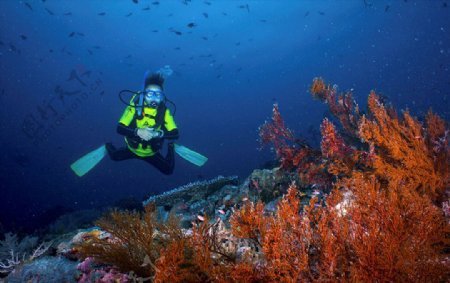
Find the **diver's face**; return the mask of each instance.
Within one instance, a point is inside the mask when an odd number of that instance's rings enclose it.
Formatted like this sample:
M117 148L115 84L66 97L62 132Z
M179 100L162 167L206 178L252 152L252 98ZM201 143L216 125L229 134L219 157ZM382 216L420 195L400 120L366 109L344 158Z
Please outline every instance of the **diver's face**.
M164 94L159 86L155 85L149 85L145 90L145 100L148 106L155 107L155 108L162 102L164 98Z

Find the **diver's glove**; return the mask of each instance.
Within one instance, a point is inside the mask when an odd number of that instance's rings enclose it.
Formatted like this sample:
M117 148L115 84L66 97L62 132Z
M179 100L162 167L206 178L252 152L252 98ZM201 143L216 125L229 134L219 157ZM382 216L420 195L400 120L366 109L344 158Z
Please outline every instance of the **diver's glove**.
M149 141L153 136L152 129L148 128L138 128L135 130L135 134L140 138L145 141Z
M152 138L162 138L164 134L165 133L161 130L150 129L152 130Z
M154 138L161 138L163 135L163 131L161 130L155 130L152 128L140 128L136 129L136 135L145 141L148 141Z

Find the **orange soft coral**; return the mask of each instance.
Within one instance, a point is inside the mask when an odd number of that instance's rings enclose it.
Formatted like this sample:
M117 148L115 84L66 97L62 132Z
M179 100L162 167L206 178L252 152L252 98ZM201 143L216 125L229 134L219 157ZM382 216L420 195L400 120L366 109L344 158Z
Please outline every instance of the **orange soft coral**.
M403 114L403 119L390 116L376 94L373 91L369 96L368 105L372 118L364 116L361 121L359 128L359 135L366 142L373 145L375 149L375 153L372 166L375 170L375 174L381 179L388 181L393 187L402 187L406 190L414 190L429 195L433 200L442 199L445 189L449 187L448 148L446 150L446 161L436 164L435 160L441 157L430 148L430 141L427 145L427 137L430 136L443 135L442 130L434 130L433 126L440 127L442 125L437 125L438 121L435 117L429 115L428 125L425 127L406 110ZM428 133L428 129L433 132Z
M296 187L293 184L278 205L277 212L273 215L265 215L262 213L255 213L263 208L261 202L255 205L251 203L247 203L239 210L234 213L230 221L235 237L253 239L263 253L264 258L260 265L260 277L265 282L296 282L303 279L310 278L309 257L309 251L312 238L308 217L300 213L300 201Z
M362 174L355 174L352 179L351 189L353 193L353 201L348 210L348 214L351 231L348 240L355 258L351 268L351 277L356 281L361 281L424 282L438 282L444 278L446 268L442 261L444 257L441 253L443 249L443 244L447 227L441 211L438 207L434 206L428 198L413 190L405 190L403 186L391 184L387 190L383 188L383 184L374 176L367 177Z

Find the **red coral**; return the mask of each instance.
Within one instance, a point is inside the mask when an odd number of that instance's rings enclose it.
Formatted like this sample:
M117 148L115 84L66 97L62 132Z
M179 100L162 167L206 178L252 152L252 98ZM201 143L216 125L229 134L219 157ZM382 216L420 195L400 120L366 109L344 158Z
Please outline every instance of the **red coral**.
M328 104L329 109L332 114L337 118L338 118L342 125L349 135L353 136L357 136L358 124L359 120L361 116L359 112L359 107L353 100L351 90L345 93L337 96L337 85L331 86L326 84L322 78L315 78L312 85L310 90L313 97L318 99Z
M296 138L291 130L287 128L282 118L277 104L274 103L272 119L270 122L266 121L259 129L260 141L263 146L268 144L272 145L280 164L281 169L288 171L297 171L302 181L309 184L318 184L325 187L329 184L330 177L323 166L320 164L321 156L320 151L313 149L300 139Z
M349 147L345 145L344 141L340 135L337 132L333 124L326 118L322 121L321 129L322 137L321 146L322 156L332 159L342 159L352 153L352 151Z

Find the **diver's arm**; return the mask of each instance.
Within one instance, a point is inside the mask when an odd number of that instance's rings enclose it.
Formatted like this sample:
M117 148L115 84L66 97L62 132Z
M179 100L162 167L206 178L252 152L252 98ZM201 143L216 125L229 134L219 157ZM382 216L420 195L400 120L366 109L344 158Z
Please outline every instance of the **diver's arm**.
M163 132L163 136L160 138L175 140L173 139L178 139L179 137L179 132L177 128L174 129L170 131L168 131L164 129Z
M136 128L133 128L129 126L125 126L124 124L120 123L118 123L117 129L117 133L124 136L129 137L136 137Z

